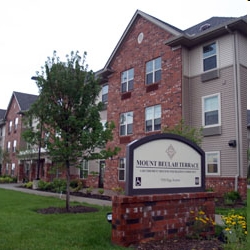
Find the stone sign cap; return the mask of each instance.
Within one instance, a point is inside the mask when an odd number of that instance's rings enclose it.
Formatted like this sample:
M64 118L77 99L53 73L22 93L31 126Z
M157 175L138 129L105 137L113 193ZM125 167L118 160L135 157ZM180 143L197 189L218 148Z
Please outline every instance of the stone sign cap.
M195 192L205 192L205 153L198 145L183 137L175 134L162 133L145 137L135 141L127 145L126 158L126 195L138 195L172 193Z

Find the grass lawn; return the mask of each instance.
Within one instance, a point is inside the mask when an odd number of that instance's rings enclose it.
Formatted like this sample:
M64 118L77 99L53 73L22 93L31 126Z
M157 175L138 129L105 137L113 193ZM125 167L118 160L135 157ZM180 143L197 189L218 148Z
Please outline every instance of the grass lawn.
M80 214L40 214L35 211L41 208L46 208L52 206L65 206L65 201L51 197L44 197L15 191L0 189L0 249L9 250L86 250L104 250L129 249L112 245L111 240L111 225L106 220L106 213L111 211L111 207L105 207L93 206L98 208L99 212ZM250 225L250 209L247 208L239 212L243 211L247 212L247 224ZM248 241L246 249L250 249L250 238L248 233ZM250 190L248 190L248 195L247 204L250 205ZM72 203L71 205L77 205L80 203ZM221 212L226 215L226 210Z
M18 192L9 190L0 189L0 249L9 250L81 250L125 249L111 244L111 224L106 221L106 213L111 211L110 207L98 207L100 212L80 214L59 214L47 215L36 213L37 209L44 208L51 206L65 206L65 201L49 197L45 197Z

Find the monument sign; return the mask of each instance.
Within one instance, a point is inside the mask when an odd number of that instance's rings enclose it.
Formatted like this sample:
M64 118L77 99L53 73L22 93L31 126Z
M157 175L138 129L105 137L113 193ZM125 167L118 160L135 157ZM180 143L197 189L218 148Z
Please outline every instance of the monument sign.
M127 145L126 166L126 195L156 194L167 193L196 192L205 192L205 160L204 151L194 143L181 136L173 134L162 133L142 138Z

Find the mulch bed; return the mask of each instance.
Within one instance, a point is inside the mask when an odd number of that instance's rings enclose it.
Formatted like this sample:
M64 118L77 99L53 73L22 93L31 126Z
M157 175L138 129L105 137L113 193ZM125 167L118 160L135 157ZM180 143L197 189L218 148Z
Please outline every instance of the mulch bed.
M223 242L222 242L216 238L210 240L206 240L192 239L181 238L181 239L164 240L158 241L153 241L146 243L141 243L131 247L137 250L223 250L224 248L223 246Z
M96 208L90 207L79 205L77 206L71 206L69 207L69 211L65 208L67 207L50 207L42 209L40 209L36 212L43 214L54 214L71 213L85 213L92 212L96 212L99 210Z

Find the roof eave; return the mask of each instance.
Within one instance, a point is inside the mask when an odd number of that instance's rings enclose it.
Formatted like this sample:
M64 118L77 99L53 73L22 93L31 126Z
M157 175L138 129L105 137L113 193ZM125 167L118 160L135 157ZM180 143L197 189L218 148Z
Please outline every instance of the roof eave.
M246 21L242 19L238 19L238 20L228 24L226 24L217 28L209 30L209 29L205 32L195 36L182 35L176 38L171 39L165 42L165 44L174 47L181 45L190 48L199 44L226 34L230 32L238 31L244 35L246 36L247 34L247 25Z

